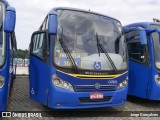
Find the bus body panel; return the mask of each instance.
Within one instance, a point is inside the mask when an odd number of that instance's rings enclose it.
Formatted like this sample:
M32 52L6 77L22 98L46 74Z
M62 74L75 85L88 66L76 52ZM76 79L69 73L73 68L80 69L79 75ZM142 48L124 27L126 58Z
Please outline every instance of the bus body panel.
M4 84L2 88L0 88L0 111L6 111L7 109L8 99L10 98L8 98L11 93L12 89L15 76L15 70L16 66L13 66L13 58L14 58L16 54L15 53L17 49L16 41L16 37L14 31L11 32L13 33L4 33L4 36L3 37L5 41L4 50L4 63L0 69L0 74L3 78L4 76ZM0 0L0 1L4 3L6 8L10 6L9 5L7 1L5 0ZM1 30L4 31L4 29ZM5 13L4 16L5 18ZM9 25L8 27L10 27ZM10 48L11 47L13 48Z
M127 91L128 90L128 86L120 90L110 91L99 91L99 93L104 93L104 95L108 96L112 96L112 99L108 102L89 103L87 106L86 102L83 107L83 103L78 100L79 97L89 97L90 93L96 93L96 91L90 92L85 92L87 91L81 92L77 92L77 93L66 90L61 88L55 87L54 86L52 82L52 75L56 74L63 80L72 84L73 86L78 85L96 85L94 84L99 83L102 85L113 85L108 82L115 79L117 82L116 86L121 82L127 78L128 74L127 72L120 76L121 77L110 79L102 79L104 80L98 79L83 79L74 77L67 74L63 72L56 71L54 67L52 67L52 59L51 62L50 66L52 69L51 68L51 73L50 75L49 67L47 64L35 57L36 56L31 55L30 58L29 70L30 84L30 98L42 104L47 105L52 108L59 109L70 109L89 108L101 107L114 106L121 106L125 104ZM69 104L61 107L57 107L56 104L59 103L57 102ZM49 54L52 55L52 49ZM66 99L69 98L68 100Z
M8 100L8 96L9 94L10 88L8 84L9 84L9 79L11 79L7 76L9 76L9 70L8 72L9 67L8 64L4 70L3 68L0 72L0 75L5 76L7 77L5 77L5 81L4 85L2 89L0 89L0 104L1 102L0 107L0 111L5 111L7 107Z
M158 85L155 81L155 75L160 74L160 73L155 66L155 59L153 43L152 36L147 35L148 48L149 52L149 65L147 66L143 64L139 64L130 60L129 61L129 81L128 94L131 95L136 96L142 98L153 100L160 100L160 85ZM145 30L150 29L151 29L150 26L152 24L156 25L160 25L159 23L151 22L139 22L141 23L136 23L125 26L126 27L141 27L145 29ZM136 83L139 86L138 88L136 85ZM136 74L131 74L134 73Z
M160 100L160 85L157 85L156 81L155 83L155 77L154 76L158 74L160 74L160 72L157 71L155 67L151 68L153 69L150 69L149 84L148 85L149 91L148 89L147 99L154 100Z
M31 56L30 58L29 71L30 75L29 73L30 81L30 90L31 92L30 97L35 100L43 104L47 105L48 89L48 82L50 78L50 74L48 65L34 56Z
M108 91L95 91L91 92L91 91L86 89L85 91L79 92L74 92L57 87L53 87L55 86L50 81L49 87L48 102L48 106L55 109L70 109L89 108L103 107L112 106L121 106L125 104L127 91L128 90L128 86L120 90ZM126 73L120 77L112 79L103 79L105 80L97 79L84 79L76 78L72 76L57 71L57 75L62 79L70 83L74 86L79 85L94 85L97 83L101 84L102 85L112 85L108 83L111 80L117 80L119 83L127 77L127 73ZM102 93L107 97L111 97L111 99L109 101L105 102L82 102L78 99L81 98L89 98L91 93Z
M7 33L6 36L6 52L5 63L3 67L0 71L0 75L4 77L5 77L4 84L4 85L0 90L0 111L5 111L7 108L8 98L10 90L10 87L12 83L10 80L11 80L11 75L9 74L10 72L9 73L10 63L10 59L7 59L10 57L9 52L10 54L9 47L9 38Z
M129 63L129 86L128 93L129 95L133 95L135 94L140 97L140 96L144 98L146 98L147 94L148 82L148 77L149 71L148 67L143 65L139 63L133 62L135 61L130 60Z
M99 92L104 94L104 96L113 96L109 101L105 102L82 102L78 99L81 98L89 98L90 94L95 92L76 92L78 93L67 91L66 90L56 87L52 87L54 86L50 84L49 94L48 99L48 107L56 109L78 109L83 108L81 109L88 108L97 108L101 107L118 106L122 106L124 105L126 100L126 95L124 94L127 94L128 86L120 90L116 91L113 91Z
M116 86L124 80L126 79L127 75L127 73L123 73L120 77L107 79L102 79L98 78L100 79L92 78L88 79L90 78L81 78L75 77L68 75L67 74L67 73L57 71L56 73L59 78L68 82L72 84L73 85L82 85L80 84L85 85L87 85L99 83L106 85L116 85ZM112 84L109 82L113 80L117 82L116 84Z

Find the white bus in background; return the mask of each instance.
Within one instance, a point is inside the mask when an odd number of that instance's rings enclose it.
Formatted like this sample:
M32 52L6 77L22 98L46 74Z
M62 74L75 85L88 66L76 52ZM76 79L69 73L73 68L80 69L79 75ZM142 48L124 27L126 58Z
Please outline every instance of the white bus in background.
M28 71L29 59L15 58L13 61L13 65L16 66L17 66L16 73L16 75L28 75Z
M28 66L29 64L29 59L24 59L25 66Z
M13 66L16 66L17 64L17 58L14 58L13 61Z
M13 65L15 66L16 65L20 67L21 66L28 66L29 64L29 59L16 58L13 60Z
M20 58L17 58L17 67L25 66L25 64L24 59Z

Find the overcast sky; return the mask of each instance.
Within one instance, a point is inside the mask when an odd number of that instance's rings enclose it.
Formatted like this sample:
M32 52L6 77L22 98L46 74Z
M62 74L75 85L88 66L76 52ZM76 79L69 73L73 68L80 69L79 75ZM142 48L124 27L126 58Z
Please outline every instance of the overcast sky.
M37 30L47 14L53 7L70 7L79 8L87 10L89 10L105 14L106 15L113 17L119 20L120 20L123 25L129 24L135 22L144 22L142 21L148 22L152 21L153 18L159 18L160 20L160 0L8 0L11 6L15 7L16 9L17 14L16 29L16 34L18 46L18 48L23 49L28 49L29 44L31 36L32 33Z

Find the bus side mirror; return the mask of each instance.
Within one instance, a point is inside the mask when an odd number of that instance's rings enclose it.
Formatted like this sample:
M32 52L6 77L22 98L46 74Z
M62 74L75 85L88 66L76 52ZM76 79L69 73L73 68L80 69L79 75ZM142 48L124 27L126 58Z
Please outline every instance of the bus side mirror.
M142 31L139 31L140 39L142 45L146 45L147 43L147 38L146 33L143 29Z
M4 32L10 33L14 32L16 21L16 13L15 8L11 7L7 7L5 15L4 26Z
M53 34L53 35L57 34L57 30L58 20L57 15L55 11L51 11L49 14L48 28L48 32L49 34Z

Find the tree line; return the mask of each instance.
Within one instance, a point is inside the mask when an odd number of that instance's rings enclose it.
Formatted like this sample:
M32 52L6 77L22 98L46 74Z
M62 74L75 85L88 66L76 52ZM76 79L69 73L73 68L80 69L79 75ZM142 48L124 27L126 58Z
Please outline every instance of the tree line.
M17 49L17 58L28 59L29 57L29 52L26 48L25 50Z

